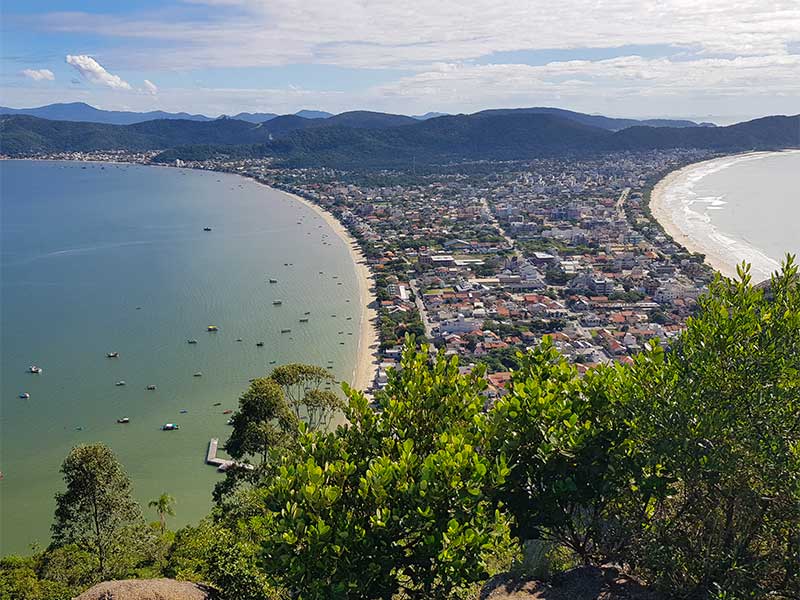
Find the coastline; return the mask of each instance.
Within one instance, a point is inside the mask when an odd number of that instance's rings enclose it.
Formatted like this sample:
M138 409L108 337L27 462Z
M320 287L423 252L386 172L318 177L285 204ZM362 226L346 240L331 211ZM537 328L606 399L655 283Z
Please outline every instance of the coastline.
M768 156L782 151L760 151L727 155L690 164L670 172L657 182L650 193L649 208L653 217L675 242L691 252L703 254L707 265L727 277L737 277L737 267L743 259L735 254L734 249L741 246L740 242L729 237L707 222L702 222L702 231L691 231L691 219L700 216L694 213L689 217L690 209L677 197L681 192L674 189L679 182L690 182L693 177L697 180L714 170L720 170L739 162ZM772 261L756 248L750 248L749 251L756 253L765 259ZM764 278L768 277L768 273L760 273Z
M270 186L253 177L229 171L214 171L244 178L266 188L282 194L308 207L323 219L347 246L350 254L359 287L359 301L361 308L359 327L359 335L356 353L356 362L349 383L351 387L366 393L372 389L377 375L379 364L378 348L380 343L378 331L376 326L378 315L376 307L378 302L373 287L372 273L367 265L366 259L357 242L338 219L333 214L316 204L296 194ZM44 160L52 162L82 162L96 164L131 165L205 171L186 166L180 167L164 164L155 164L124 161L96 160L8 158L2 160Z
M296 194L272 187L253 178L245 177L265 187L281 193L306 206L320 216L347 245L356 275L359 288L359 301L361 308L356 363L349 386L366 393L373 387L378 368L378 356L379 336L375 325L377 318L377 298L373 291L372 274L367 264L366 258L358 244L343 225L333 214L316 204Z

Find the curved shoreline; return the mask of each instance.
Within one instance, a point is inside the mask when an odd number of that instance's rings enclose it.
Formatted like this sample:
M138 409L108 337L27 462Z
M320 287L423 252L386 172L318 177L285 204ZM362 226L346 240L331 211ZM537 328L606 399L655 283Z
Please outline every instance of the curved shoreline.
M372 289L372 275L362 251L357 242L338 219L333 214L316 204L296 194L272 187L253 178L242 175L241 176L269 189L283 194L308 207L323 219L348 247L359 287L359 301L361 308L359 328L359 336L356 354L356 362L350 384L354 389L365 392L371 389L374 383L378 368L377 350L379 343L378 331L375 325L377 318L377 298Z
M753 268L753 275L757 278L768 278L772 268L768 269L764 265L773 265L778 263L757 248L751 246L743 241L730 237L707 220L701 220L699 213L690 210L689 206L678 196L681 190L675 190L676 185L683 184L689 188L703 177L711 173L724 169L744 161L755 160L782 152L798 152L791 149L782 151L762 151L733 154L693 163L671 171L656 183L650 194L649 207L652 216L675 242L691 252L704 254L706 264L727 277L736 277L737 267L744 258L749 262L754 263L753 258L758 260L760 268ZM741 257L743 251L748 252L748 257Z
M97 160L23 158L5 158L1 160L25 160L59 162L82 162L94 164L133 165L152 167L173 168L221 173L241 177L266 188L284 195L308 207L321 217L347 246L349 251L359 287L359 302L361 306L361 313L359 325L359 336L356 353L356 362L349 384L355 389L366 393L373 388L379 365L378 354L379 338L378 331L375 324L377 320L377 297L373 290L372 281L373 275L357 242L351 235L335 215L316 204L298 195L266 184L251 176L224 170L206 169L197 169L187 166L177 167L166 164L154 164L123 161Z

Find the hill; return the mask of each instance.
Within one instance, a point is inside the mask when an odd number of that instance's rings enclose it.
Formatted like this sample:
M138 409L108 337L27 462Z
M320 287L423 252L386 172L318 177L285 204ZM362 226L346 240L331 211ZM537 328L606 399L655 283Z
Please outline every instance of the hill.
M205 121L160 119L125 126L48 120L24 116L0 116L0 149L7 154L14 155L66 151L172 149L165 159L198 157L196 145L203 145L203 157L211 157L220 152L254 156L273 156L293 165L364 166L378 167L471 160L517 160L543 156L616 151L679 148L703 148L724 151L800 147L800 116L773 116L724 127L657 127L639 126L613 131L556 115L518 111L486 111L472 115L443 116L421 121L408 117L358 111L318 121L288 114L257 124L230 118Z
M122 111L109 111L96 108L88 104L80 102L52 104L40 107L16 109L5 107L0 107L0 114L11 114L32 116L52 120L87 122L124 125L157 119L173 119L203 121L209 121L213 118L198 114L191 114L183 112L177 113L172 113L161 111L142 112Z
M699 124L689 120L657 119L648 119L642 120L623 118L614 118L601 115L588 114L552 107L534 107L530 108L506 109L491 109L475 114L482 115L517 114L546 114L558 116L585 124L612 131L616 131L635 126L671 127L678 128L715 126L709 123Z

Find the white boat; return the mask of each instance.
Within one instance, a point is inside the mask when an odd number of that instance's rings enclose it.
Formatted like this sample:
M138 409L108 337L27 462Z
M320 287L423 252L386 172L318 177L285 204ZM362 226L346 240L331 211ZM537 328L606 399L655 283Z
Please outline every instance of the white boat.
M131 420L127 417L124 417L117 419L117 423L120 424L128 424L130 421Z
M116 386L125 386L126 384L126 382L124 380L120 380L115 383Z
M161 429L165 431L169 431L178 430L179 428L180 427L176 424L172 423L167 423L163 425Z
M19 398L22 399L28 399L30 398L30 394L26 392L24 392L19 394Z
M28 368L28 372L34 374L40 374L44 371L42 368L35 365L32 365Z
M119 353L117 352L108 352L107 355L108 358L117 358L119 357Z

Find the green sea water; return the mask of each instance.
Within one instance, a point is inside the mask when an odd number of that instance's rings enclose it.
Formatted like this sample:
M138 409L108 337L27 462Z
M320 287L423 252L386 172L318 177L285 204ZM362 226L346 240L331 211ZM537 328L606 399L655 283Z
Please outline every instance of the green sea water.
M347 246L312 210L281 193L233 175L155 167L67 162L0 161L0 212L2 252L0 263L0 394L0 555L27 551L30 543L48 544L55 493L63 487L58 468L72 445L102 441L114 450L132 478L137 499L144 504L165 491L177 499L173 528L197 520L210 509L213 484L222 476L203 462L209 438L229 435L224 409L232 409L251 378L262 375L278 364L294 361L331 365L337 379L350 379L356 358L360 312L356 277ZM180 431L160 431L166 422L178 423ZM34 363L44 370L39 376L25 372ZM207 333L209 324L218 325L219 333ZM116 424L120 417L130 417L129 425ZM119 352L119 359L106 358L107 352ZM144 508L147 518L156 520L152 510ZM308 312L309 323L298 322Z

